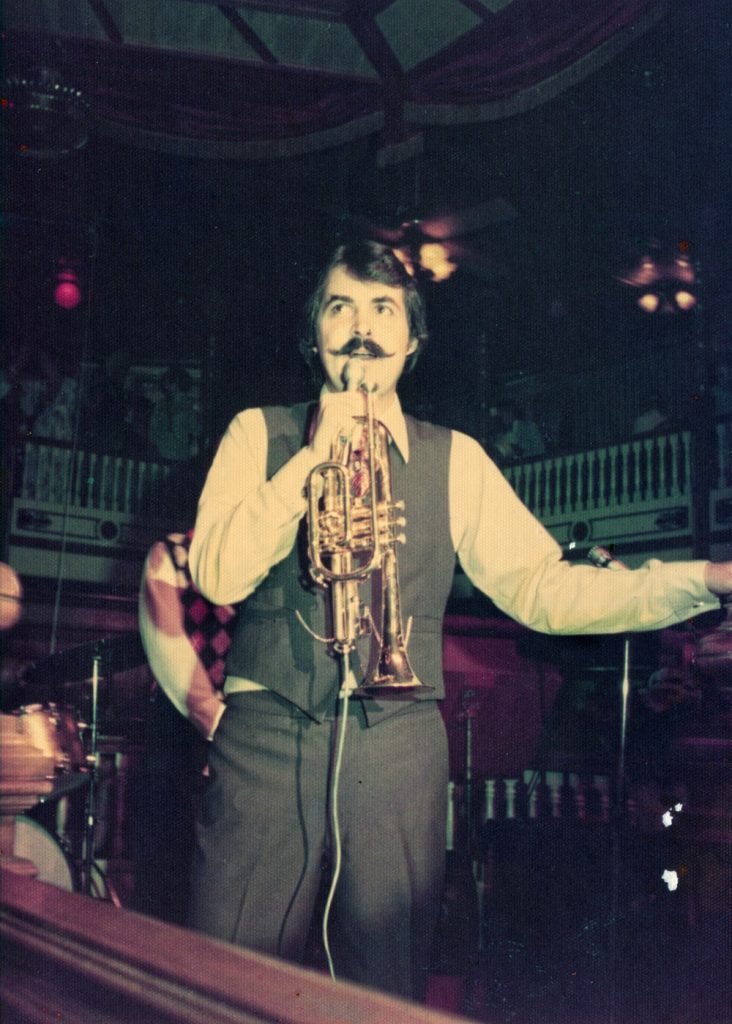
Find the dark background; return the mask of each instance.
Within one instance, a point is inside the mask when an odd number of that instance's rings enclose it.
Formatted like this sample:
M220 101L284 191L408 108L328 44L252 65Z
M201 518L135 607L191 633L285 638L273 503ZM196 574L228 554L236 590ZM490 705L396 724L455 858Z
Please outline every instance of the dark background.
M123 363L200 367L204 446L194 485L228 419L242 406L296 400L313 392L296 347L301 309L322 260L359 214L386 223L503 198L517 210L517 218L485 229L467 240L482 254L477 273L464 267L445 283L426 287L433 339L401 391L406 409L483 437L488 407L509 385L528 380L549 399L578 374L607 376L608 403L636 404L654 385L654 369L671 350L676 368L675 404L681 415L699 397L705 363L729 351L730 276L730 9L727 0L704 0L699 4L672 2L663 19L605 66L534 111L486 124L424 130L424 153L389 169L378 169L375 137L307 156L268 161L193 159L156 152L93 131L85 149L68 159L42 162L16 157L5 161L4 335L8 358L25 345L60 352L68 373L119 354ZM482 954L495 982L487 1019L530 1019L533 1006L547 1019L570 1020L561 997L577 985L583 1020L614 987L611 940L622 941L628 967L616 996L651 1008L628 1019L696 1020L677 1008L676 997L703 985L705 998L723 1004L729 933L724 897L728 857L720 846L699 855L720 858L700 878L697 930L687 929L681 902L662 892L657 902L630 899L660 886L660 869L647 883L647 849L643 869L622 878L632 891L618 937L608 926L610 862L605 828L586 841L571 832L560 850L549 834L506 831L496 849L496 890L503 905L491 907L491 943ZM699 303L689 315L645 317L615 277L656 237L672 250L682 242L697 266ZM604 661L582 641L564 639L551 651L571 679L542 738L569 746L579 738L617 733L617 704L599 700L572 664L620 665L619 646ZM67 251L78 255L85 301L70 314L52 306L54 260ZM150 843L166 832L165 812L176 813L166 790L151 814L156 794L141 781L139 820ZM184 871L161 871L145 848L152 885L184 877ZM98 624L96 593L82 607L89 632ZM599 395L588 389L576 402L588 416ZM650 757L649 732L630 737ZM672 864L661 846L652 870ZM170 909L171 892L164 887L154 892ZM642 652L633 649L634 667L646 668ZM548 648L527 656L549 663ZM177 511L184 526L192 522L187 508ZM156 762L152 781L166 782ZM495 698L484 706L495 722Z
M126 145L93 132L87 148L65 161L38 163L16 159L6 164L5 207L10 216L4 272L7 344L35 339L68 353L68 359L100 360L118 350L139 361L201 363L208 439L211 444L233 413L244 405L296 399L311 392L295 346L300 312L316 271L334 241L348 233L355 213L386 220L439 209L462 209L497 196L508 200L519 214L514 220L487 228L468 240L483 253L478 274L463 268L447 282L427 287L433 339L412 378L403 383L406 408L482 437L487 399L504 381L534 374L554 376L617 365L642 349L672 345L681 351L681 366L702 342L715 354L728 347L730 239L730 37L728 4L712 0L701 5L675 4L659 23L589 78L531 112L483 125L427 129L423 154L391 169L376 169L374 139L310 155L273 161L186 159ZM683 240L699 268L702 301L691 316L651 318L641 315L613 275L655 237L672 246ZM54 260L61 246L81 252L88 299L74 312L55 311L48 299Z

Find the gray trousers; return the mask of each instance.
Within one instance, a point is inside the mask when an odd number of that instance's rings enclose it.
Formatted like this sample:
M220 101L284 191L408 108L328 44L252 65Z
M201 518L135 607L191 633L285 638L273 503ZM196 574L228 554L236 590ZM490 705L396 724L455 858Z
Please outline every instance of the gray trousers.
M210 935L264 953L296 961L303 955L319 890L323 858L334 858L329 808L338 718L316 723L286 701L270 693L254 692L231 696L211 746L208 781L196 825L190 925ZM443 885L448 757L445 729L437 704L426 701L368 728L359 701L350 701L344 755L339 787L339 815L343 861L330 919L329 935L336 976L409 998L423 999Z

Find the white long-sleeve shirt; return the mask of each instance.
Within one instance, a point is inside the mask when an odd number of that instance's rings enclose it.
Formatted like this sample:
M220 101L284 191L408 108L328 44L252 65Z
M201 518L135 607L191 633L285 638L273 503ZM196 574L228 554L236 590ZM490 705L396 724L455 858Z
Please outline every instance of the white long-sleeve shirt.
M654 559L638 570L616 572L563 562L561 548L519 500L497 467L472 438L453 431L449 470L449 513L452 542L466 575L503 610L528 627L548 632L587 634L661 628L719 607L718 599L705 588L703 561L663 563ZM266 477L268 438L262 410L252 409L240 413L229 426L211 468L201 498L188 564L197 587L218 605L234 604L252 593L271 568L291 551L306 504L302 493L312 458L299 452L268 481ZM207 737L212 737L224 708L221 692L207 674L184 629L180 598L181 578L161 542L148 555L140 600L140 626L153 673L174 705ZM405 460L409 457L407 428L398 401L381 417ZM262 688L268 680L236 680L229 689Z
M561 548L522 503L497 467L473 438L453 430L449 470L449 519L453 545L466 576L502 610L525 626L547 633L590 634L662 628L719 607L719 600L704 585L704 561L664 563L653 559L640 569L616 572L563 562ZM313 457L303 448L268 480L266 473L268 438L262 410L248 409L235 417L222 440L201 495L190 554L190 570L198 588L213 602L230 605L246 598L293 546L306 505L303 491ZM378 412L405 460L409 456L406 424L396 395L388 410Z

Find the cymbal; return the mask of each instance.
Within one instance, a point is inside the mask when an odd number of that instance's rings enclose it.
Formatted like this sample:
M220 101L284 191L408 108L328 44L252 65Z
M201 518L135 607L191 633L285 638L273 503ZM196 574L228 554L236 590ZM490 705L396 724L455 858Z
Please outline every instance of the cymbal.
M137 631L115 634L95 640L52 654L38 662L25 672L25 681L31 684L51 684L75 682L82 682L93 677L94 659L100 658L99 674L106 676L136 668L146 663L146 656Z

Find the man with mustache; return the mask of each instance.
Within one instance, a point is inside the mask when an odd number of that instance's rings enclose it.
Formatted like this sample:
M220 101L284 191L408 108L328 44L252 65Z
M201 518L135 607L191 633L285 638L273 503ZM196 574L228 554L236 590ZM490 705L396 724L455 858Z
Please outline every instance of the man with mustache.
M238 605L238 620L228 658L223 711L211 731L208 786L198 818L190 924L217 937L287 959L302 958L324 866L339 861L341 870L332 903L330 942L336 975L407 997L423 998L443 881L448 760L446 738L438 703L444 693L441 672L441 629L457 555L468 577L504 611L530 628L553 633L597 633L660 628L720 606L717 595L732 591L732 563L654 563L635 571L610 572L563 562L560 548L517 498L501 473L471 437L403 416L395 388L427 338L424 309L417 286L392 251L373 242L338 248L311 297L302 352L324 379L318 404L245 410L233 420L221 443L202 493L189 558L194 582L211 601ZM331 635L327 592L311 583L303 536L308 474L345 438L358 449L365 404L363 389L372 392L374 413L388 431L394 498L405 502L407 543L399 548L400 603L411 621L409 660L425 687L395 700L341 696L339 660L320 639ZM352 663L358 680L371 659L374 636L360 639ZM344 737L343 755L338 759L339 809L337 829L331 816L337 743ZM379 571L362 588L362 600L373 609L379 603Z

